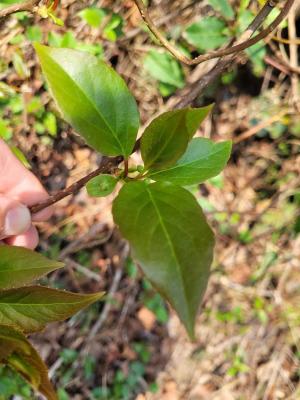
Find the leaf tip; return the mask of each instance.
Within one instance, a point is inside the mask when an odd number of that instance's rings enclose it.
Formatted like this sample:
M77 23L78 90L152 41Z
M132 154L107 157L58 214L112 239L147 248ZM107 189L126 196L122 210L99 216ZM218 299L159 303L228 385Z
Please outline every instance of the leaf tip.
M99 292L90 294L83 295L86 297L88 305L89 304L91 304L101 299L105 294L105 292Z

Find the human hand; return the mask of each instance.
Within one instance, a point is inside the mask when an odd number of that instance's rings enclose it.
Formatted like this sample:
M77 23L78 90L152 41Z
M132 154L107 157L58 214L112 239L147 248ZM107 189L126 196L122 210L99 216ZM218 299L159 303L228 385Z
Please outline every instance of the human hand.
M31 215L28 207L47 198L48 194L34 175L24 167L20 161L14 156L7 145L0 139L0 240L7 244L11 245L27 247L33 249L38 245L38 233L33 223L47 220L52 215L52 208L48 208L32 216Z

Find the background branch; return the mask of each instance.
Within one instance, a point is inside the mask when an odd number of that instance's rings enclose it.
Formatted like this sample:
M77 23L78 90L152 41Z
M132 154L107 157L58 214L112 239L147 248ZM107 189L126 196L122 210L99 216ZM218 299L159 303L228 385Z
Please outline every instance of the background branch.
M240 52L253 45L268 36L271 32L277 28L287 15L295 0L287 0L279 15L275 19L268 27L254 37L252 38L240 40L238 44L219 50L200 55L193 59L188 58L173 46L161 33L152 20L142 0L134 0L139 10L142 17L149 29L161 44L176 58L183 63L189 65L196 65L209 60ZM265 20L266 17L279 1L268 0L257 16L256 19L260 27ZM255 32L253 31L250 37Z
M231 66L240 53L239 52L221 58L217 61L216 65L208 72L204 75L198 81L182 91L182 93L178 95L179 99L173 106L175 109L184 108L196 99L199 95L204 90L217 78L226 70ZM274 6L268 2L263 7L258 14L244 32L241 36L237 43L251 37L260 27L265 20L272 11ZM295 0L292 0L288 2L289 10ZM287 9L283 12L286 13ZM281 17L279 15L277 18ZM287 8L287 2L286 5Z
M40 2L42 0L32 0L30 1L26 1L28 2L14 4L10 6L0 10L0 18L3 18L7 17L12 14L23 11L34 12L35 8Z

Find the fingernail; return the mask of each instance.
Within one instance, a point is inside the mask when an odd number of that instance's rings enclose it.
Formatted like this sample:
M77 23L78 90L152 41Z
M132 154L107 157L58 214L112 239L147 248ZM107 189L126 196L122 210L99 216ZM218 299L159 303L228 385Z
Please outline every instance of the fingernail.
M29 211L27 207L20 205L16 207L9 210L8 211L5 218L4 233L7 236L11 236L20 234L27 231L29 229L31 222L31 216Z

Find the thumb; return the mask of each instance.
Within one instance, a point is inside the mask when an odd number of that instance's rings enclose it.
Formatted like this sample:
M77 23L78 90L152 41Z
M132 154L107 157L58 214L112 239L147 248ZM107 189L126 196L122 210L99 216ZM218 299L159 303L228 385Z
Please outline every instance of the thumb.
M10 236L13 236L21 234L25 232L30 228L31 224L31 215L29 210L27 207L15 200L0 194L0 240Z

